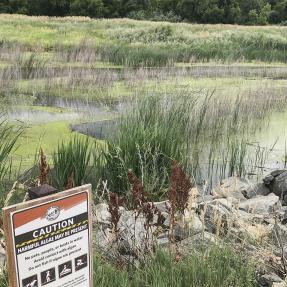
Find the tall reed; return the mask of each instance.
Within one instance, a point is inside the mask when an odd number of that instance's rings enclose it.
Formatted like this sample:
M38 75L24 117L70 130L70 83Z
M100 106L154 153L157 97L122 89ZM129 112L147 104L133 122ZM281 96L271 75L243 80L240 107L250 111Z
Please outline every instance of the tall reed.
M68 142L63 142L59 144L57 149L52 156L53 163L53 167L51 172L53 183L59 190L63 190L68 184L71 188L71 180L74 186L79 186L86 182L85 181L88 175L90 162L91 158L91 143L88 138L84 139L76 136L71 138Z

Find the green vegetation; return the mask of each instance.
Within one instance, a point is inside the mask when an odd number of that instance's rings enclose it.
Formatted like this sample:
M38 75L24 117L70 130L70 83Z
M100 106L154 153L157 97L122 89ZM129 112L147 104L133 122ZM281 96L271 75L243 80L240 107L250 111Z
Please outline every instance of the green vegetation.
M270 118L279 122L286 113L287 39L285 26L252 27L223 25L209 25L139 21L125 19L99 20L80 17L58 18L0 15L0 109L5 111L8 123L0 124L0 206L2 206L7 192L22 173L28 170L19 181L29 179L28 184L36 184L41 176L45 177L50 165L51 169L48 173L50 183L60 190L74 186L92 182L96 201L108 191L129 197L132 189L126 173L131 169L143 185L149 200L157 201L166 199L170 183L172 161L176 160L186 171L191 178L207 192L222 179L231 176L260 175L269 155L277 143L273 129L267 140L257 141L271 125ZM95 255L95 286L213 286L254 286L254 267L248 260L226 246L191 253L177 260L169 253L158 251L137 267L133 266L116 266ZM267 2L262 0L256 10L251 3L248 9L241 0L239 12L237 5L233 7L240 16L247 16L239 23L264 23L269 12ZM197 4L202 20L193 15L183 17L188 19L209 22L213 14L229 16L224 7L219 7L215 1L213 7L207 7L197 1L181 2L186 12L194 13L188 4ZM71 1L71 11L90 15L96 6L98 13L109 13L106 6L107 1L95 0L89 8L83 4L90 1ZM91 135L97 127L104 134L102 142L83 135L74 135L71 130L78 129L84 134ZM151 17L149 5L144 13L136 7L130 10L135 18ZM41 146L48 160L39 169L38 155ZM53 11L65 9L66 1L54 2ZM285 139L284 140L284 151L270 162L286 160ZM16 191L10 202L18 202L24 197ZM0 287L7 285L5 273L0 279ZM179 17L165 9L162 16ZM40 8L32 1L27 1L39 14ZM20 135L17 129L21 121L25 129ZM111 119L110 126L96 122ZM113 2L113 12L118 13L117 2ZM162 5L165 1L155 1L153 5ZM27 7L23 7L22 13L28 12ZM277 6L272 4L271 10L275 11ZM285 134L279 129L277 135ZM61 2L61 9L57 6Z
M36 2L31 0L21 0L15 1L7 0L3 0L0 5L0 13L17 13L33 15L65 16L72 15L113 18L118 17L129 17L137 19L144 19L158 21L172 21L177 22L183 20L205 23L231 23L266 25L268 23L278 23L286 21L286 0L255 0L251 1L245 0L231 0L227 2L223 2L219 0L208 0L204 1L198 0L148 0L144 1L100 0L60 0L56 1L48 0L41 0Z
M286 99L283 91L274 93L257 89L255 93L261 98L253 101L253 91L234 97L209 93L194 94L186 91L184 95L175 92L172 96L165 94L142 97L136 97L129 107L118 120L118 125L111 129L107 144L101 148L101 155L96 168L100 171L100 177L109 182L109 187L113 192L125 194L129 191L127 172L130 168L141 181L153 200L159 201L165 199L165 193L168 187L167 180L169 178L171 162L174 159L182 165L197 182L207 180L209 184L234 175L244 176L249 173L260 173L260 167L264 165L268 153L268 149L252 143L254 134L268 124L268 115L279 108L286 105Z
M97 61L132 66L164 66L182 62L187 63L217 61L222 62L248 62L252 61L271 62L286 62L286 38L285 27L268 26L264 27L252 27L221 25L195 25L183 23L179 24L157 23L124 19L102 20L94 20L83 18L35 18L20 16L1 15L0 20L1 50L8 52L9 58L5 52L1 57L3 61L10 61L14 54L18 60L16 62L21 68L24 76L29 77L33 67L40 75L44 64L53 66L68 62L72 63L79 62L92 64L96 65ZM36 52L37 56L32 54L28 57L19 57L19 48L28 52Z
M53 173L52 177L53 181L53 185L59 190L63 190L67 185L74 186L79 186L83 184L87 178L87 169L90 164L91 156L91 144L88 138L82 139L78 137L74 137L69 141L65 143L61 143L53 155ZM68 182L70 179L70 183Z
M148 286L154 286L163 287L168 286L185 287L197 287L201 286L212 287L227 287L231 286L238 287L247 287L256 286L255 282L254 269L251 263L246 261L242 256L233 251L228 246L223 248L213 247L204 252L192 253L185 257L180 262L176 262L173 255L163 251L157 251L156 254L146 258L146 263L137 268L131 267L134 270L128 270L124 268L118 269L102 260L96 255L94 259L94 286L103 287L110 286L125 287ZM7 275L6 273L0 277L0 287L7 287Z
M221 248L213 247L206 252L192 253L180 262L176 262L173 256L165 252L159 251L151 258L147 258L146 266L138 269L134 272L130 273L126 271L119 271L106 264L102 265L101 261L97 259L94 266L95 277L95 286L157 286L161 287L168 286L189 286L193 287L202 286L238 286L255 286L254 275L252 269L252 265L243 265L243 258L229 249L229 247Z
M0 139L1 137L0 146L0 180L4 178L9 170L9 156L14 148L18 138L19 137L21 133L21 129L17 129L15 130L13 126L10 125L5 121L1 117L0 128Z

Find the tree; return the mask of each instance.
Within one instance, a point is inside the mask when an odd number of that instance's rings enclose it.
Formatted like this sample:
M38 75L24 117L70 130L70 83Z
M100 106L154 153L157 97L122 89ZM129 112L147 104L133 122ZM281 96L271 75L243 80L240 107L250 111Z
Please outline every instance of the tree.
M121 8L121 0L103 0L104 8L104 13L103 11L104 17L111 18L115 18L121 16L120 14ZM145 2L145 0L140 1L143 2Z
M276 15L278 18L280 23L281 22L287 20L287 0L280 0L282 1L278 1L273 9L275 12L276 10Z
M27 8L28 14L33 15L38 15L59 16L65 16L69 14L70 6L70 1L68 0L36 0L38 1L32 0L28 0L27 3Z
M269 3L265 5L261 10L260 14L259 14L257 23L260 25L264 25L268 24L269 14L270 16L271 10L271 6Z
M223 23L224 21L224 9L220 8L216 5L212 7L208 7L204 13L202 18L203 22L210 23Z
M254 9L250 11L249 10L247 21L248 24L252 25L256 25L258 22L258 15L256 10Z
M27 1L25 0L8 0L9 6L12 13L25 14L28 12L27 5Z
M70 8L70 14L73 15L77 15L93 17L103 17L104 9L104 5L102 1L103 0L72 0Z

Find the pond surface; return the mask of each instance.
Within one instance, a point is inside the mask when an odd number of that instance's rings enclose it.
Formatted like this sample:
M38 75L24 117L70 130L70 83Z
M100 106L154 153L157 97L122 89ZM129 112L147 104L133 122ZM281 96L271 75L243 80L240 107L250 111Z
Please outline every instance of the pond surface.
M261 147L265 147L269 149L269 153L268 160L266 164L266 168L285 168L285 162L287 154L287 110L280 112L275 112L271 114L269 123L267 127L258 131L255 136L255 140Z

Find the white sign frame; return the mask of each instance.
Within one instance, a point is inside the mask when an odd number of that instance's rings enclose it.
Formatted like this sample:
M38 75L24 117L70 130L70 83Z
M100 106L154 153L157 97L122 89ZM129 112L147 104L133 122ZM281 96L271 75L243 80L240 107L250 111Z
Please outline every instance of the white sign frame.
M9 283L9 287L38 287L42 286L53 287L63 286L72 287L93 287L92 217L92 186L89 184L41 198L10 206L3 208L4 230L6 242L7 265L8 269ZM63 251L66 248L59 248L65 244L74 248L74 252L70 250L64 255L65 259L58 256L49 255L49 260L43 261L42 259L41 265L30 266L32 259L28 255L35 251L40 254L50 247L55 246ZM45 210L45 218L41 217L34 220L25 219L25 225L18 224L17 229L15 226L14 216L18 217L18 221L25 217L20 214L30 213L37 210ZM65 217L59 215L61 208L57 207L68 202L71 204ZM78 207L84 206L84 212L79 213L79 208L72 203L77 204L77 200L81 200L82 205L78 205ZM22 278L24 273L28 280ZM46 279L42 279L45 271ZM38 222L45 223L42 227ZM54 263L55 267L48 269ZM38 281L33 285L33 279ZM24 260L24 253L28 254ZM38 257L39 263L42 257ZM31 285L25 285L31 281ZM46 266L48 270L43 270ZM31 274L28 272L31 268ZM36 226L36 229L31 227Z

